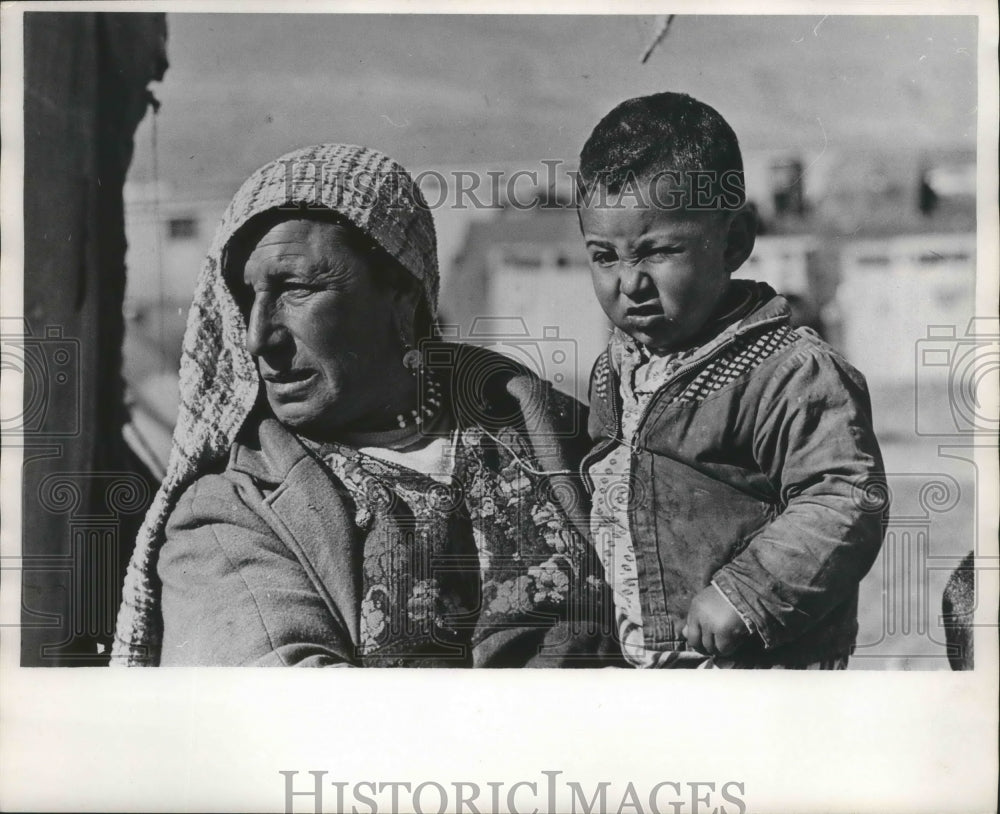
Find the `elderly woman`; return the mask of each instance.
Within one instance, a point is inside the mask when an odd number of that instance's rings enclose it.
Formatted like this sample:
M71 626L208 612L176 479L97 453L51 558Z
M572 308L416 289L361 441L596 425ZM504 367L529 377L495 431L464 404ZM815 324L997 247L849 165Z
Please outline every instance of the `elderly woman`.
M126 580L112 663L139 665L470 666L582 666L617 663L619 647L603 635L610 606L599 568L575 525L584 509L575 475L585 423L580 406L511 361L483 349L442 343L433 334L438 278L433 222L419 191L404 169L374 149L322 144L292 153L260 169L241 187L225 214L201 274L191 309L181 365L181 407L168 473L142 528Z

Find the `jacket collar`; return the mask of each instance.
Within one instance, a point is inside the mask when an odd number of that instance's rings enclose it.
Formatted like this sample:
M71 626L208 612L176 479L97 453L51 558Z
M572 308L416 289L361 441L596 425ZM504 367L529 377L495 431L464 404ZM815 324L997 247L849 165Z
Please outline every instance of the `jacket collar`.
M234 471L246 474L258 481L273 485L281 484L291 471L308 453L304 446L289 430L270 414L261 415L256 411L248 420L230 453L229 468Z
M300 440L271 415L249 422L230 452L230 470L246 474L265 487L268 493L260 512L271 512L269 522L306 570L331 614L337 620L356 646L360 640L359 608L363 547L352 535L352 517L348 495L309 454ZM341 575L336 579L323 579L328 574ZM338 544L330 544L332 534Z
M755 308L736 324L731 323L706 341L685 351L678 352L683 358L686 366L714 352L719 346L736 338L776 324L788 321L791 312L787 300L765 283L739 279L738 284L757 287L758 302ZM607 351L611 369L616 377L620 375L623 355L637 353L638 349L637 343L620 329L616 328Z
M736 335L742 335L754 330L761 326L786 321L790 318L791 313L789 304L785 298L777 293L767 283L757 283L760 289L763 300L762 304L742 320L737 328Z

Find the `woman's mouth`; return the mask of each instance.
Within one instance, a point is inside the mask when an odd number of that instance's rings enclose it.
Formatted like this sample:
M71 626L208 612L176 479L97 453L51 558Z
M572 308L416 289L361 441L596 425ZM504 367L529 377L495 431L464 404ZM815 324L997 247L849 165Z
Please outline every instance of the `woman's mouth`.
M308 369L295 369L284 371L271 371L261 374L270 391L285 394L308 385L317 375L315 371Z

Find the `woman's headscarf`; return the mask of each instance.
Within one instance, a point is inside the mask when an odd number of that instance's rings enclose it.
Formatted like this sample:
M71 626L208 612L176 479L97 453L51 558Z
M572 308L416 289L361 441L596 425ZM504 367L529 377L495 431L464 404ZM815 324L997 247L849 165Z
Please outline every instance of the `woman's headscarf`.
M439 280L433 219L418 187L402 166L376 150L350 145L328 144L307 147L287 154L256 171L239 189L223 216L199 276L187 322L180 366L180 403L167 472L142 525L126 575L111 664L152 666L158 664L162 632L160 586L155 567L169 516L185 487L225 458L258 397L259 379L255 363L245 347L245 322L224 278L226 253L235 233L257 215L276 209L288 209L290 218L301 217L311 208L331 210L346 218L394 258L421 284L432 316L436 311Z

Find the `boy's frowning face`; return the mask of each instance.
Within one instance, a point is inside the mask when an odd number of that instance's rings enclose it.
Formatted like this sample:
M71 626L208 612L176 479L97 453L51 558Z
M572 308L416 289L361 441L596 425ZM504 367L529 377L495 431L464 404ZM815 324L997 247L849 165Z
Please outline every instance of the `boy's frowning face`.
M659 208L648 203L655 199L647 194L643 203L633 196L622 196L620 203L612 193L602 201L599 195L579 209L581 226L589 257L596 296L608 317L619 328L650 349L661 352L681 349L705 326L728 289L731 275L748 256L753 244L753 232L745 213L737 215L719 211L701 212Z

